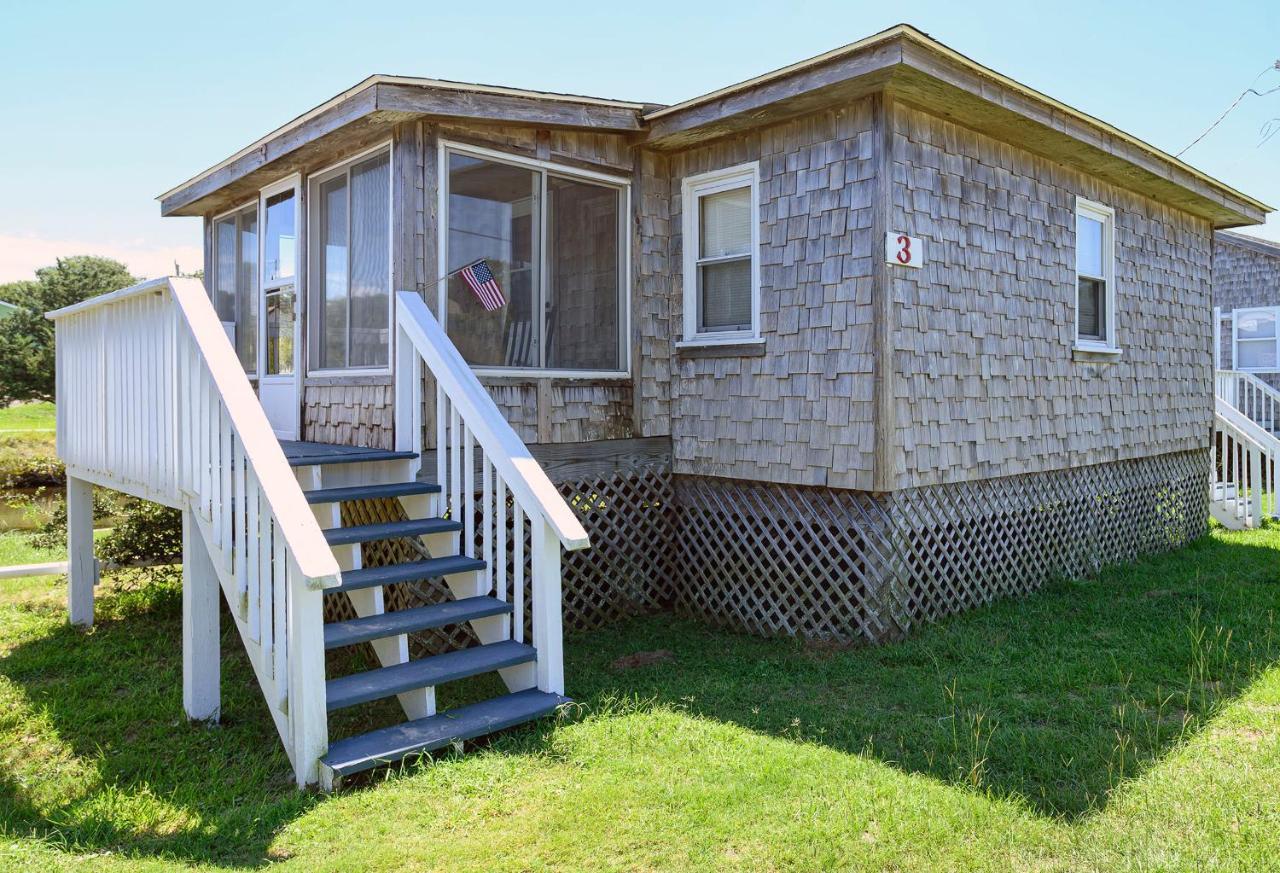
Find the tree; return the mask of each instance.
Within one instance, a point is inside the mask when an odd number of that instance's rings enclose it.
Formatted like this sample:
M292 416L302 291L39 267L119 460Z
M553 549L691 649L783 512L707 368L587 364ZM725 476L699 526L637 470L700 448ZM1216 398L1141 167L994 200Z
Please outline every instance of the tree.
M44 317L46 312L129 286L137 282L124 265L112 259L93 256L76 256L58 260L56 265L36 270L36 281L23 281L0 285L0 298L20 306L19 311L0 321L0 406L16 401L54 399L55 377L54 336L53 324Z

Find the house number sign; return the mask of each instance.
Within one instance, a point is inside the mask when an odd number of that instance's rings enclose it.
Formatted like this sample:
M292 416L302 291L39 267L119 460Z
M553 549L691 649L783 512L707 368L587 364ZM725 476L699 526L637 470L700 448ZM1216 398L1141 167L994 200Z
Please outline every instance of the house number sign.
M887 263L899 266L918 268L922 267L924 262L923 240L900 232L891 231L886 234L885 247L885 256Z

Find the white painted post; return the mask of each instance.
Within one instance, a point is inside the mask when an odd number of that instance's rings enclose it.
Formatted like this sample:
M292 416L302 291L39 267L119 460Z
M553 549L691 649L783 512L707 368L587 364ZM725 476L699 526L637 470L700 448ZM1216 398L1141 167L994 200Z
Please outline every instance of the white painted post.
M536 675L538 688L545 692L564 694L563 641L561 599L560 541L551 527L540 518L535 518L531 526L532 560L531 584L533 643L537 653Z
M84 627L92 626L94 619L94 587L98 584L99 568L93 552L93 512L91 483L68 475L67 482L68 603L69 619L72 625Z
M220 715L220 651L219 580L214 566L191 509L182 512L183 576L183 635L182 648L183 670L183 706L188 719L202 721L216 721Z
M301 787L321 780L319 760L328 751L327 720L323 634L323 595L320 590L311 589L297 567L295 558L289 554L287 562L288 608L286 617L288 648L288 718L292 731L293 749L292 760L297 784Z

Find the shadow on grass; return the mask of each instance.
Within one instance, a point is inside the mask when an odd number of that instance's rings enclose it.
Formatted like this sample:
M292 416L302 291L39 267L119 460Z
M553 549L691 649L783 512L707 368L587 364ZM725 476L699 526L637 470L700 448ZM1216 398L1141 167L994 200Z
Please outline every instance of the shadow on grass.
M1280 554L1258 534L1202 539L1184 550L1104 572L1098 579L1056 584L1033 597L996 604L917 631L907 641L879 648L836 648L741 636L660 615L567 640L569 693L590 710L618 697L651 700L766 733L873 756L912 773L1023 798L1038 812L1072 818L1104 806L1109 789L1147 770L1280 655L1274 616L1280 601ZM319 801L292 786L291 770L232 627L224 614L223 723L216 727L187 724L181 710L180 590L173 581L103 598L104 618L89 635L64 626L61 615L0 659L0 672L17 698L0 726L11 739L29 735L26 749L8 753L0 787L0 821L8 834L34 836L72 849L230 865L265 864L276 833ZM545 744L535 731L502 749L535 752ZM441 697L472 696L497 689L471 682ZM656 649L671 651L671 658L645 659L617 659ZM336 736L363 726L353 720L337 727Z
M569 694L588 704L618 695L650 699L762 732L825 744L844 752L866 754L911 772L1024 799L1039 813L1073 818L1104 807L1110 789L1144 772L1201 726L1224 701L1240 692L1280 656L1275 613L1280 604L1280 552L1264 543L1274 532L1203 538L1183 550L1106 570L1095 579L1056 583L1030 597L1000 602L918 630L905 641L880 647L845 648L749 638L662 616L571 638L567 643ZM640 651L669 651L673 657L636 668L617 660Z

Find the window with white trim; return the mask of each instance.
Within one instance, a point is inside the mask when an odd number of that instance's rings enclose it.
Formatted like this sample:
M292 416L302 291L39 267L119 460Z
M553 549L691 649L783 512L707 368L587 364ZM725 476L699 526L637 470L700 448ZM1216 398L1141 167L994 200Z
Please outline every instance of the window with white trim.
M390 149L385 147L312 178L309 205L312 232L310 288L310 370L383 369L389 367L391 286Z
M627 186L624 180L589 171L458 145L447 145L443 151L443 261L448 271L441 298L447 333L465 359L477 369L493 371L532 370L547 372L618 374L627 371ZM483 258L501 290L501 298L486 304L457 271Z
M1234 364L1235 369L1248 372L1275 372L1280 370L1280 331L1276 328L1280 322L1280 307L1261 307L1235 310L1233 321Z
M738 342L759 338L759 233L758 166L755 162L684 179L683 188L684 276L684 340L689 343Z
M1076 338L1077 345L1086 348L1115 349L1114 224L1114 211L1110 207L1077 197L1076 208L1076 267L1077 283Z

